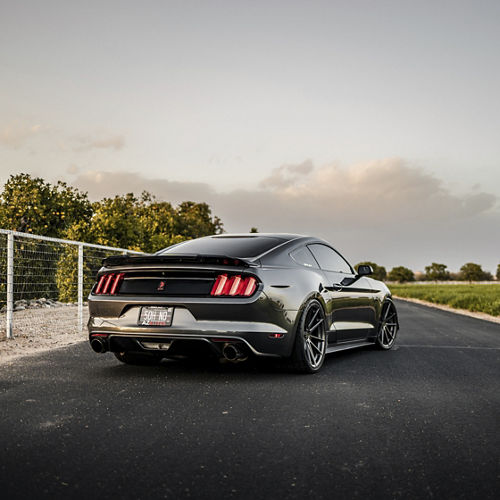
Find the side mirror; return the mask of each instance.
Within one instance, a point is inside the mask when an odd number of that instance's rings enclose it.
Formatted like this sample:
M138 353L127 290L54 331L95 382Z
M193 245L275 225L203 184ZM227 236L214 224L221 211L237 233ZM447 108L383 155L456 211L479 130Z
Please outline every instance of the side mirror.
M357 272L358 276L365 276L373 274L373 270L371 266L369 265L360 265Z

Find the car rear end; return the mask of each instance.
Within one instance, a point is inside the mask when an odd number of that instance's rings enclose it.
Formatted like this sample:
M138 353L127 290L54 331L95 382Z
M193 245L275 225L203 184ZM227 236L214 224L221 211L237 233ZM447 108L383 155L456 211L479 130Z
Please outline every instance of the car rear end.
M258 259L235 258L218 255L191 255L175 252L157 255L112 257L105 260L89 297L90 320L88 324L91 347L97 352L135 352L170 357L202 352L237 361L251 354L266 356L288 356L292 347L294 322L265 294L266 284Z

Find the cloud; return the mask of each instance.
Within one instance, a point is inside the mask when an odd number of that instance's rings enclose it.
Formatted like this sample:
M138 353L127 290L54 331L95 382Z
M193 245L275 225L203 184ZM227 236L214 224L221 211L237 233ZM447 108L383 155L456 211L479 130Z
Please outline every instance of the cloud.
M24 123L18 120L16 120L0 128L0 144L8 148L17 149L24 145L27 141L41 131L41 125L32 125Z
M78 152L87 151L94 149L108 149L118 151L122 149L125 145L125 139L123 135L113 135L109 136L98 137L92 136L79 136L74 138L74 143L73 150Z
M80 172L80 168L75 164L73 163L69 165L66 170L66 173L72 174L76 174Z
M329 240L354 261L369 259L387 266L406 265L418 270L432 262L443 262L457 269L466 261L477 259L493 271L499 258L500 234L492 227L500 227L500 215L497 196L472 189L470 193L458 194L451 191L441 179L396 157L344 167L329 164L315 169L310 160L296 165L284 165L276 169L254 189L218 192L208 184L192 182L177 182L160 179L149 179L138 173L113 173L94 171L78 175L74 183L95 199L120 193L149 191L159 198L175 203L186 200L207 202L224 223L225 229L230 232L247 232L253 226L264 232L288 232L315 235Z
M216 197L216 192L208 184L192 182L183 182L169 181L162 179L150 179L146 178L140 174L131 172L113 172L97 171L91 170L79 174L72 183L80 189L89 193L89 197L93 200L97 200L117 194L123 194L132 192L138 194L145 190L154 194L160 199L169 201L175 204L185 200L200 201L205 201Z
M313 162L309 159L301 163L297 164L285 164L273 169L271 175L261 181L259 187L266 189L280 189L287 188L294 185L306 176L311 173L314 168Z

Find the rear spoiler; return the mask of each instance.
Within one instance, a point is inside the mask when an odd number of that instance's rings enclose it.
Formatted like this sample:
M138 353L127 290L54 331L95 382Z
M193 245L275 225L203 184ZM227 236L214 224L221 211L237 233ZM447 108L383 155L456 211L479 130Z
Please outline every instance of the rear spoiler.
M205 264L244 267L256 266L256 264L240 258L218 255L179 254L155 255L156 254L142 255L128 255L123 255L107 257L102 262L103 266L108 267L132 265L169 264Z

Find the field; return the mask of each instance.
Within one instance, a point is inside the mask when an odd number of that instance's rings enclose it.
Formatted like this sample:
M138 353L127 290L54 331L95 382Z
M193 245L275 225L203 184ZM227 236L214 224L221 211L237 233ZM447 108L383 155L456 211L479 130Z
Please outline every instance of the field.
M390 288L394 296L398 297L419 299L434 303L447 305L456 308L465 309L470 311L486 313L495 316L500 316L500 285L496 284L391 284Z

